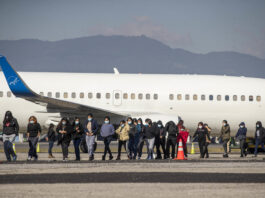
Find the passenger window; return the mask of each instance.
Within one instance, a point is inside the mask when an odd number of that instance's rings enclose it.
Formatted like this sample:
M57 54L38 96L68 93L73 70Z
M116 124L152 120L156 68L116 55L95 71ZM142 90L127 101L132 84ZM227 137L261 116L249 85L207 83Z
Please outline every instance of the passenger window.
M89 92L91 93L88 93L88 98L91 99L93 98L93 93Z
M193 100L195 100L195 102L198 98L198 97L195 93L193 96Z
M84 98L84 93L82 91L79 95L80 98Z
M119 93L115 93L115 99L119 99L120 98L120 94Z
M44 96L44 93L42 92L38 93L42 96Z
M229 95L226 95L225 98L226 101L229 101Z
M76 93L74 92L72 92L71 96L72 98L76 98Z
M186 94L185 96L185 100L189 100L190 99L190 95Z
M63 98L68 98L68 93L66 92L64 92L63 96L65 97Z
M241 97L241 101L245 101L245 96L243 94Z
M149 100L150 100L150 94L146 94L146 99Z
M178 100L182 100L182 95L180 94L178 94L177 97Z
M170 94L169 97L170 100L173 100L174 99L174 95L172 94Z
M217 95L217 101L221 101L221 95Z
M201 95L201 99L203 102L206 98L205 95Z
M158 99L158 94L154 94L154 98L153 96L154 100L156 100Z
M135 98L135 94L133 93L131 93L131 99L134 100Z
M214 99L213 95L209 95L209 100L212 101L213 101L213 97Z
M99 99L101 98L101 93L96 93L96 98Z
M259 103L261 100L261 96L257 96L256 99Z
M55 95L56 98L59 98L60 97L60 93L58 92L56 92Z
M237 95L233 95L233 101L237 101Z
M50 92L48 92L47 95L48 97L52 97L52 93Z
M141 94L138 94L138 99L141 100L143 99L143 94L139 93Z
M123 99L128 99L128 94L126 93L123 94Z
M105 99L110 99L110 93L106 93L105 97L107 98Z
M11 95L12 95L10 91L7 92L7 97L11 97Z
M249 101L251 101L251 103L254 99L254 98L251 94L249 97Z
M3 92L1 90L0 95L0 97L3 97Z

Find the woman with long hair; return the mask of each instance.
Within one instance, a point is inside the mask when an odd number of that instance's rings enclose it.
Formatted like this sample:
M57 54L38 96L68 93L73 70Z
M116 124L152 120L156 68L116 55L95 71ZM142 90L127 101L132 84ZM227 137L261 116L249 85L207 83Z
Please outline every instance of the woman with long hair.
M28 121L27 132L27 136L29 144L28 161L30 161L33 157L35 161L39 158L38 157L36 150L37 144L40 136L41 130L40 124L37 122L37 118L34 116L30 116L29 120Z

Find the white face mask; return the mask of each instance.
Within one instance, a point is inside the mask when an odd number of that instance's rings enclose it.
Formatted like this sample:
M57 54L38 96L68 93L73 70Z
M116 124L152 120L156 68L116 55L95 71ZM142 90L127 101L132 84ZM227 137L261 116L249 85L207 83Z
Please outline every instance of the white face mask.
M129 126L131 124L133 123L130 121L128 121Z
M109 123L109 120L106 120L104 121L106 125L107 124Z
M259 126L261 125L256 125L257 128L261 127Z
M240 128L244 128L243 124L242 126L241 124Z
M163 126L160 124L158 124L158 127L161 128Z
M79 123L79 121L75 121L75 124L78 125Z
M226 123L223 123L223 126L226 126Z
M121 127L124 127L124 124L121 124Z
M66 125L66 122L62 122L63 125Z
M30 124L34 124L34 121L32 120L30 120Z
M199 128L202 129L202 126L200 124Z

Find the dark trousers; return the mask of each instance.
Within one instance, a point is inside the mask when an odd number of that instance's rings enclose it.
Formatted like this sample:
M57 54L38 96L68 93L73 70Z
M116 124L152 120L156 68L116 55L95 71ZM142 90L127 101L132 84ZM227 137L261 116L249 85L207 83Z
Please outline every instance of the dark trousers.
M49 141L49 143L48 154L52 155L52 149L54 145L54 141Z
M79 147L81 142L81 138L77 138L79 139L74 139L73 142L75 151L76 159L76 160L80 160L80 151Z
M242 156L246 155L245 146L246 139L241 139L240 142L241 156L244 157Z
M128 146L129 152L129 156L132 157L133 157L134 152L135 148L134 143L134 136L131 136L129 140Z
M225 155L226 154L228 154L227 147L227 145L229 141L229 139L225 139L227 140L223 140L223 146Z
M69 142L64 142L64 140L61 144L61 146L64 160L66 158L68 158L68 152Z
M254 154L257 155L258 151L258 146L261 145L262 150L265 151L264 144L264 143L261 139L257 138L255 140L255 149Z
M11 159L10 154L12 157L16 156L16 155L13 149L13 144L9 141L5 141L4 144L4 150L6 157L7 160L10 161L11 161Z
M140 138L139 134L136 134L134 138L134 158L136 158L138 150L138 146Z
M118 157L122 156L121 155L121 150L123 144L125 151L127 151L126 144L127 141L123 141L119 140L118 145Z
M208 147L210 143L208 142L206 142L205 145L205 157L208 158L209 158L209 156Z
M142 136L141 137L140 135L139 140L137 147L138 157L141 157L142 156L142 152L144 144L145 141L146 143L146 139Z
M201 158L205 158L204 157L206 153L206 142L204 141L198 141L199 145L200 155Z
M108 152L110 157L111 155L112 157L112 153L110 149L110 145L112 138L112 136L107 136L109 137L105 137L104 140L104 147L105 145L104 150L104 158Z
M29 149L28 156L31 157L38 158L36 150L38 141L38 137L29 137L28 139L29 145Z
M160 149L160 145L161 147L165 158L166 151L165 146L165 138L156 137L155 142L156 151L157 155L157 159L161 159L162 157Z
M166 158L169 158L170 154L170 146L171 148L171 156L173 160L175 157L175 152L176 142L177 138L175 137L168 137L166 144Z

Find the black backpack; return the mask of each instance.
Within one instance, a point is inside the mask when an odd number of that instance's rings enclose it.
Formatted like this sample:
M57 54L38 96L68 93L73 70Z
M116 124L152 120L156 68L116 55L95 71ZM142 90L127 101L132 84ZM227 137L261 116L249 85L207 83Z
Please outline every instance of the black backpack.
M173 137L177 136L178 132L178 128L176 124L172 121L169 121L166 125L166 130L168 131L168 135L171 136L175 136Z

